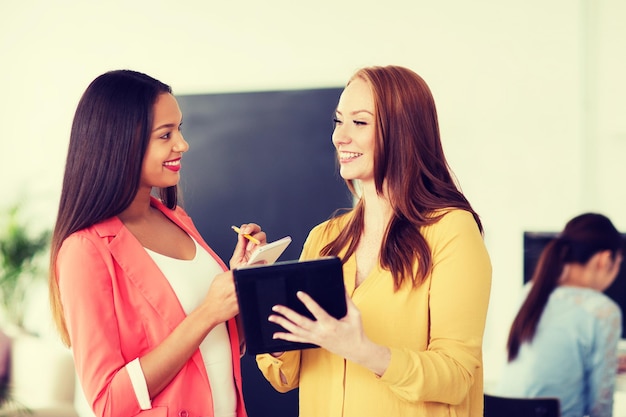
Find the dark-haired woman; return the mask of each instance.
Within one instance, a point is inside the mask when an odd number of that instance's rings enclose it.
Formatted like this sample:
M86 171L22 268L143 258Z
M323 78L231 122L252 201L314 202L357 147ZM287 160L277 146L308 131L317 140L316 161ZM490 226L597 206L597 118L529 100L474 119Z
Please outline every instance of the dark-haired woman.
M525 298L512 324L507 344L508 360L499 379L499 384L493 393L513 397L556 397L560 399L561 417L611 417L617 365L617 345L621 332L621 312L616 303L602 293L615 279L621 266L623 245L621 236L609 219L601 214L585 213L570 220L560 235L546 246L541 255L532 279L525 289Z
M312 229L300 257L307 259L334 254L342 259L348 306L347 316L336 321L304 294L300 298L318 320L312 321L280 305L270 319L287 330L276 334L276 338L317 344L322 348L261 355L256 358L260 369L275 388L282 392L299 387L301 417L424 416L473 417L482 415L483 397L482 341L490 290L491 266L481 233L482 226L478 216L455 183L443 153L434 101L427 85L416 73L402 66L363 68L353 76L343 91L336 109L333 137L341 175L359 199L354 209Z
M89 404L97 416L202 416L245 417L240 370L240 340L235 319L238 309L232 274L204 241L185 212L176 203L182 156L189 146L181 134L182 115L170 87L142 73L120 70L105 73L91 82L78 104L72 127L59 209L51 247L50 295L53 313L63 341L71 347L79 380ZM230 261L231 268L245 263L254 245L240 236ZM265 235L256 224L241 225L242 232L251 234L264 243ZM159 191L160 199L153 197L153 191Z

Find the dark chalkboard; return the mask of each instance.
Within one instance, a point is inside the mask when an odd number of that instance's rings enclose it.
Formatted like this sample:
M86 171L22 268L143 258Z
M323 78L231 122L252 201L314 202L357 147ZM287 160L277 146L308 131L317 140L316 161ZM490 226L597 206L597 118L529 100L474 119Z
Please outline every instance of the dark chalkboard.
M197 95L176 95L183 114L183 133L191 148L183 157L181 187L184 207L193 219L202 236L227 264L237 239L230 226L250 222L260 223L270 242L289 234L294 240L279 260L297 260L310 228L329 218L336 209L350 207L352 203L350 194L338 173L334 148L331 141L333 115L342 88ZM253 357L247 355L242 358L242 373L246 406L250 417L280 416L288 417L297 415L297 390L284 394L277 393L260 373Z

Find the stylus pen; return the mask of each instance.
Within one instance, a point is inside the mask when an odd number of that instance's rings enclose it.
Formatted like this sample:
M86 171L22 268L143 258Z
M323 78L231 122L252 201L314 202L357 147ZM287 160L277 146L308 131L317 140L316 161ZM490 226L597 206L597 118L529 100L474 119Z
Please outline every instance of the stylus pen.
M257 244L260 244L260 241L249 234L243 234L244 237L253 242ZM241 234L241 229L236 226L232 225L234 226L231 226L232 229L239 234Z

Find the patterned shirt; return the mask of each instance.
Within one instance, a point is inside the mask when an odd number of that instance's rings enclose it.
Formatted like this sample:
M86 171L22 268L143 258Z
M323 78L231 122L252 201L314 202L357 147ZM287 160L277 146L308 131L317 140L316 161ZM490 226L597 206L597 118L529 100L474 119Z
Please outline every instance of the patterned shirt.
M608 417L612 415L613 399L617 367L617 346L621 333L621 310L611 299L602 293L588 288L560 286L553 291L541 317L536 333L531 343L522 343L517 359L505 365L494 394L512 397L559 397L562 417L579 417L586 415L593 417ZM526 295L531 284L527 284Z

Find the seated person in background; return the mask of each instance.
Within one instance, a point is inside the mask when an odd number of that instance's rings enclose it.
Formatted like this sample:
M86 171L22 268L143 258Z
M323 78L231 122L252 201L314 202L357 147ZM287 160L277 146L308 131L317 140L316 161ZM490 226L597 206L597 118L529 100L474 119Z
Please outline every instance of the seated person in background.
M569 221L560 235L546 246L541 255L532 279L525 288L526 297L512 325L507 343L508 359L494 394L511 397L556 397L560 399L562 417L579 417L586 415L593 417L611 416L617 366L617 345L621 332L621 312L616 303L602 293L614 280L618 273L622 260L623 241L619 233L609 219L599 214L587 213L578 216Z

